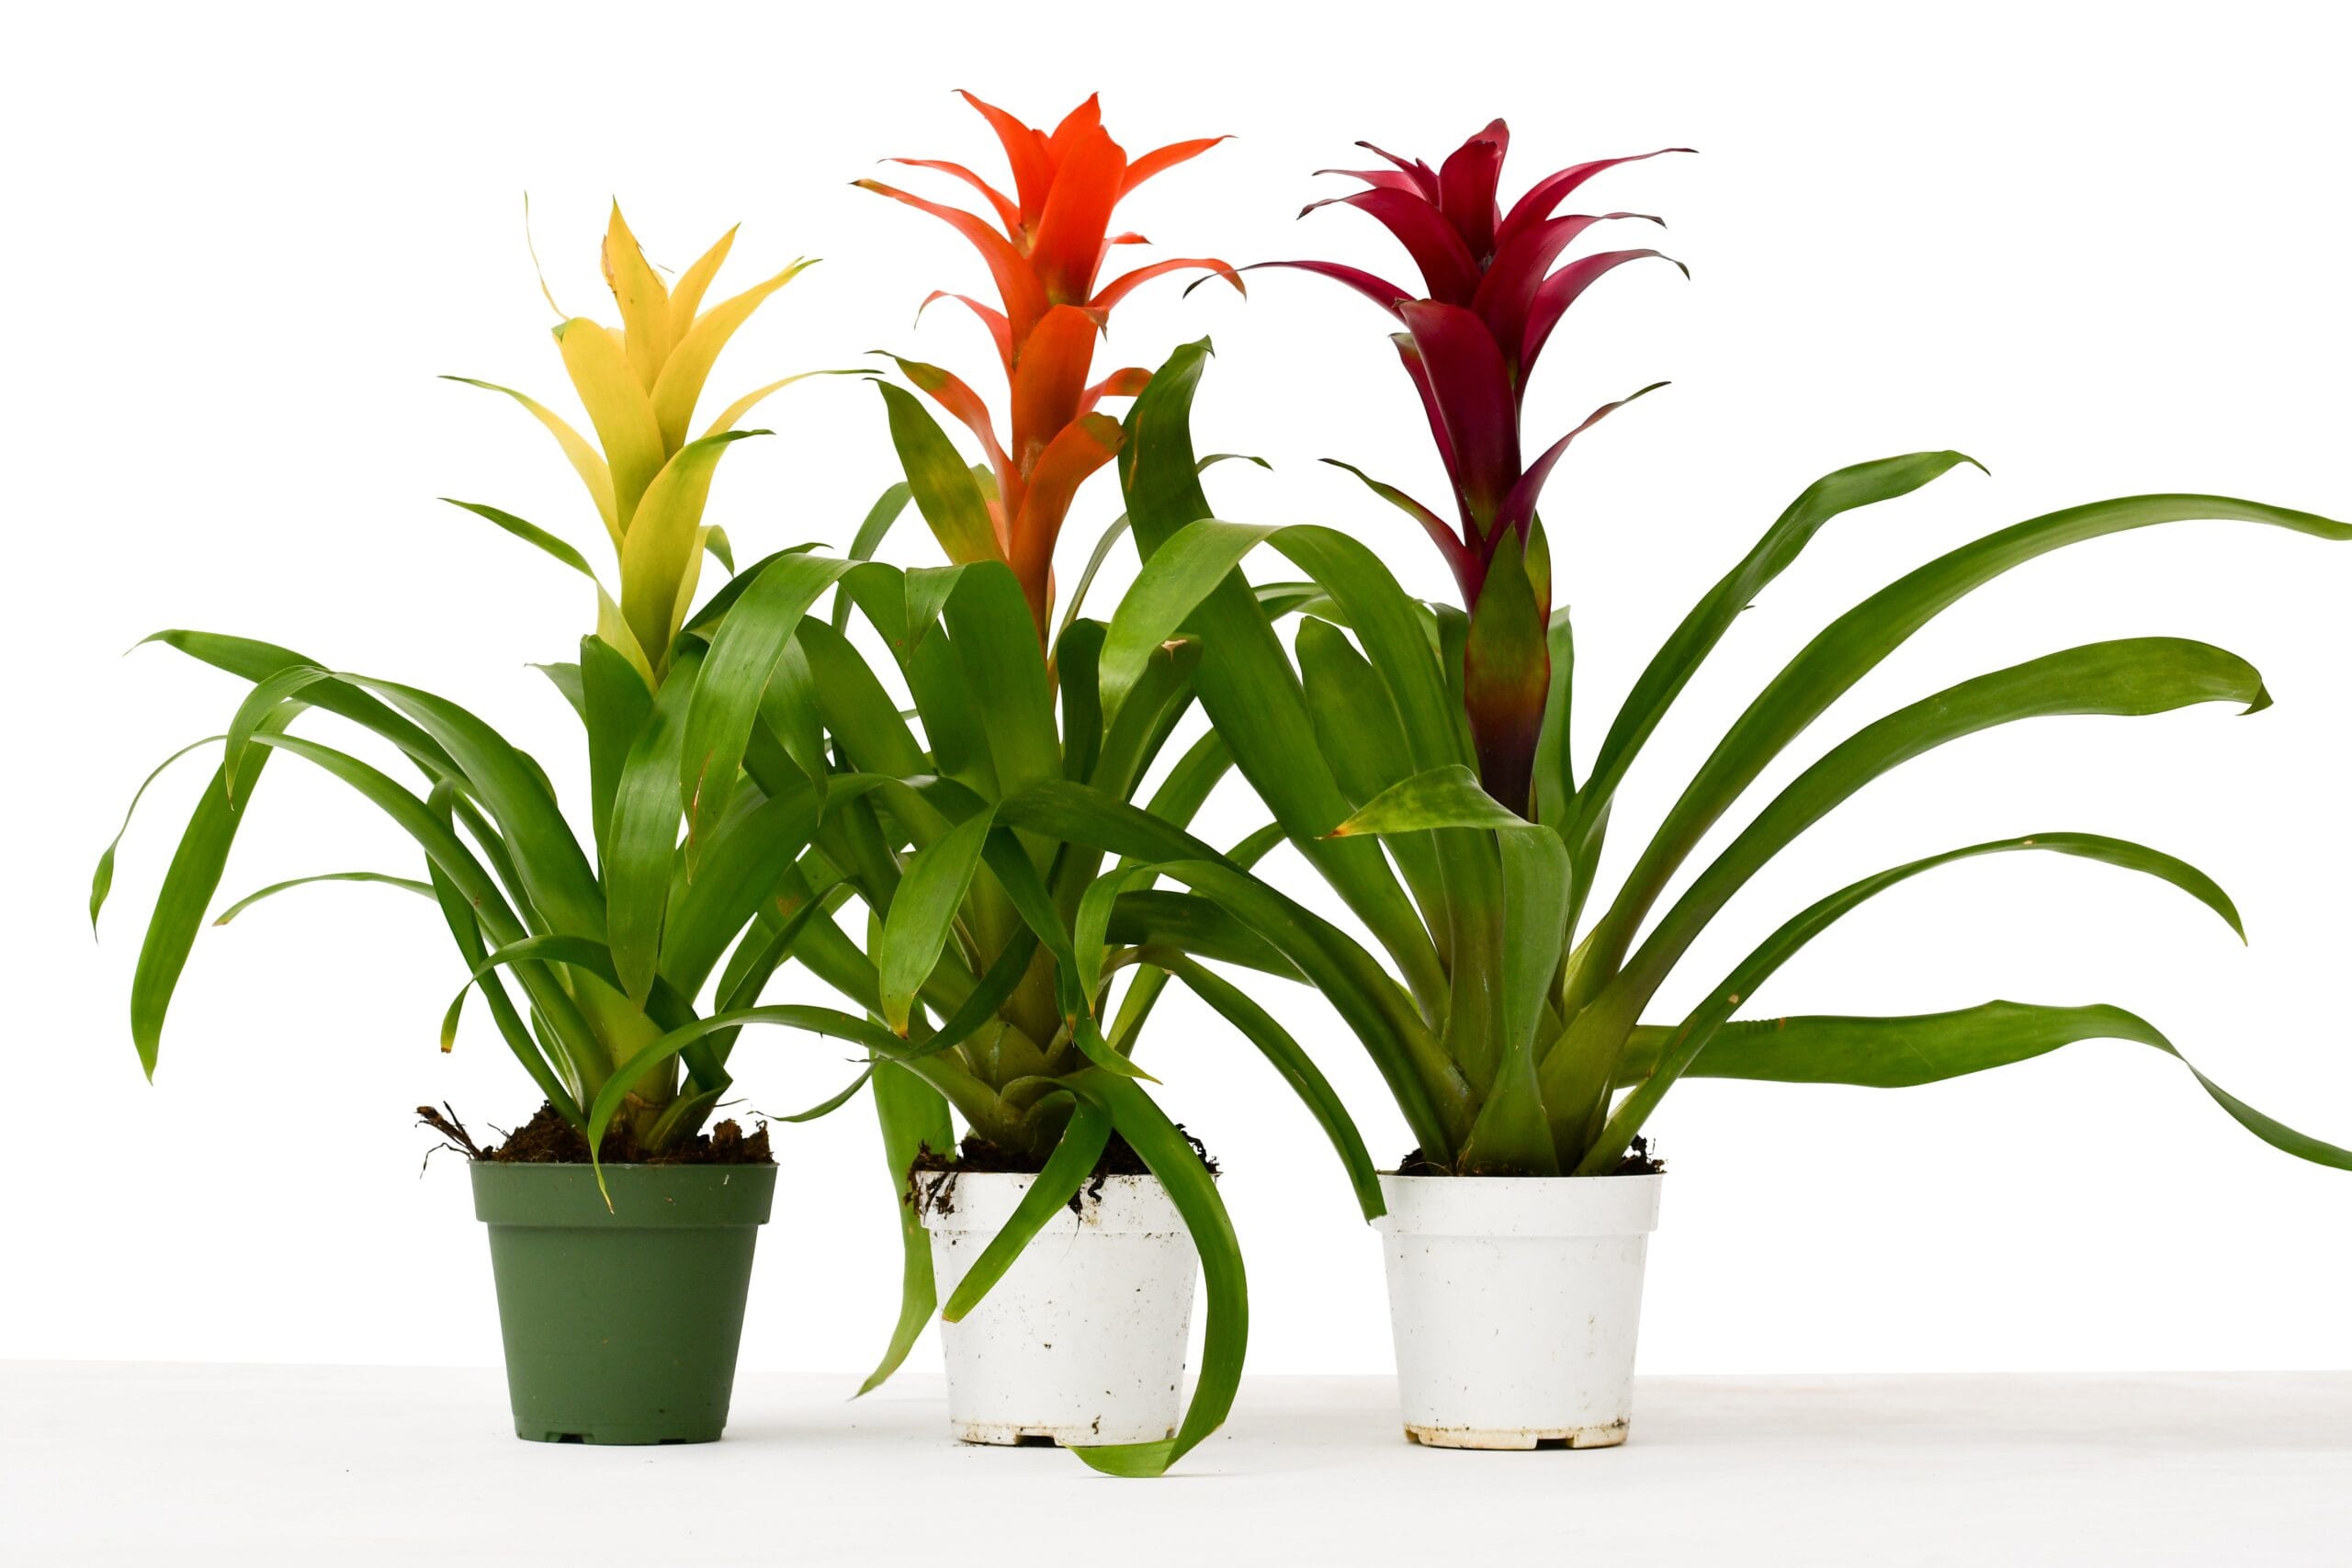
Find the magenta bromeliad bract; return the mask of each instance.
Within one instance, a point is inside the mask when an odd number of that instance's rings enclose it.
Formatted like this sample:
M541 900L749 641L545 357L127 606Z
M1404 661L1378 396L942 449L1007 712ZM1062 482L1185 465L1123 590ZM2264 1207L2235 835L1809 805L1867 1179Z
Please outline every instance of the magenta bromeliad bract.
M1366 189L1309 204L1300 215L1334 203L1356 207L1377 220L1403 244L1420 273L1420 293L1357 267L1324 260L1266 263L1312 272L1347 284L1391 312L1406 328L1393 338L1418 391L1455 495L1459 529L1405 492L1340 463L1421 525L1445 558L1471 619L1464 656L1464 701L1487 790L1521 815L1533 817L1531 779L1549 681L1546 630L1551 606L1549 554L1535 512L1543 486L1574 438L1632 397L1604 406L1528 460L1520 429L1524 393L1536 362L1567 310L1596 280L1630 261L1668 256L1647 247L1605 251L1555 265L1572 243L1598 222L1648 215L1623 213L1557 215L1559 206L1595 175L1659 152L1580 163L1541 178L1505 211L1497 198L1509 128L1498 118L1433 168L1361 142L1394 168L1329 171L1365 181Z

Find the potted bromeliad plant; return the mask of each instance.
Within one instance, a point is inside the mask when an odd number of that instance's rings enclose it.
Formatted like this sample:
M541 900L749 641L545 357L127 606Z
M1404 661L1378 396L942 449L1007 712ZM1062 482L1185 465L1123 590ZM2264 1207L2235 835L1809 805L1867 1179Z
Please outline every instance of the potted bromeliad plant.
M1555 265L1596 218L1557 210L1588 180L1626 159L1578 164L1540 180L1507 209L1496 199L1507 134L1498 120L1434 168L1396 158L1347 197L1402 242L1421 276L1410 288L1338 263L1287 263L1348 285L1387 312L1454 492L1451 517L1361 472L1373 491L1416 519L1453 571L1462 605L1415 601L1364 543L1331 527L1248 527L1215 520L1197 478L1187 420L1207 345L1186 347L1157 372L1131 414L1120 470L1144 569L1106 631L1099 681L1110 689L1140 652L1180 632L1203 645L1193 682L1218 736L1300 852L1385 951L1386 961L1177 828L1100 797L1067 802L1058 825L1219 904L1276 948L1321 988L1379 1067L1419 1145L1380 1186L1405 1427L1415 1440L1447 1447L1606 1446L1624 1439L1643 1261L1661 1183L1642 1135L1663 1096L1686 1075L1902 1087L1991 1068L2089 1037L2126 1038L2179 1055L2154 1025L2119 1008L1989 1004L1932 1016L1734 1019L1781 963L1875 893L1955 860L2015 851L2067 853L2158 878L2239 926L2234 906L2209 876L2162 851L2087 831L2037 832L1947 850L1839 888L1792 916L1677 1021L1643 1016L1693 941L1758 870L1842 801L1900 762L1986 728L2050 714L2150 715L2208 701L2267 705L2256 671L2231 652L2175 637L2139 637L2075 647L1963 682L1862 727L1770 797L1669 902L1668 885L1774 760L1841 694L1941 610L2008 570L2064 546L2171 520L2234 519L2340 541L2352 527L2302 512L2213 495L2147 494L2075 506L1992 533L1905 574L1829 624L1738 715L1607 896L1596 879L1615 796L1659 720L1737 616L1829 521L1899 497L1970 461L1954 451L1916 453L1837 470L1805 490L1689 614L1648 663L1582 770L1568 748L1574 650L1536 504L1556 461L1610 405L1531 457L1520 424L1526 380L1564 312L1600 276L1656 252L1619 249ZM1265 543L1312 580L1288 658L1267 604L1235 569ZM2321 1164L2352 1168L2352 1155L2259 1113L2199 1074L2199 1083L2233 1119L2275 1147Z
M783 896L799 913L781 947L904 1043L868 1069L893 1186L905 1192L902 1311L870 1389L897 1368L936 1306L943 1315L952 1429L967 1442L1060 1441L1105 1470L1139 1474L1163 1469L1217 1426L1232 1400L1247 1329L1241 1258L1205 1158L1151 1100L1134 1054L1146 1021L1170 979L1181 981L1246 1033L1317 1111L1375 1208L1372 1166L1321 1075L1265 1012L1203 959L1296 975L1272 945L1204 897L1150 887L1058 831L1065 791L1130 804L1192 705L1197 643L1167 638L1114 682L1102 679L1103 623L1079 615L1084 580L1057 619L1053 557L1080 484L1119 453L1125 434L1097 405L1143 389L1144 370L1094 371L1093 355L1112 308L1139 283L1182 269L1238 277L1221 262L1183 257L1099 277L1106 258L1139 237L1109 231L1114 208L1144 179L1207 150L1217 138L1180 142L1130 159L1105 130L1091 98L1047 133L972 98L997 134L1013 177L1009 195L961 164L909 159L977 188L996 220L869 180L860 186L946 220L981 253L999 303L956 296L993 338L1011 416L1005 435L971 384L935 365L894 358L899 373L967 431L984 460L970 467L920 397L888 379L876 380L906 480L881 500L843 560L788 555L737 579L741 596L718 608L721 643L752 616L773 677L745 714L752 743L706 763L693 822L728 809L730 794L815 790L827 818ZM1185 824L1231 762L1213 736L1171 761L1148 802L1157 818ZM948 563L903 570L871 559L910 496ZM1179 1395L1196 1269L1209 1286L1204 1363L1189 1409ZM798 616L817 585L839 580L831 617ZM854 897L864 930L844 931L833 913ZM887 652L877 675L849 634ZM1244 863L1273 840L1231 851Z
M173 992L267 766L281 752L337 778L410 836L424 854L424 876L337 871L277 884L227 907L221 924L259 898L320 881L375 881L418 893L436 906L463 962L441 1036L448 1051L473 991L546 1103L498 1146L480 1148L453 1115L421 1113L469 1156L478 1216L488 1224L516 1433L526 1439L626 1443L717 1439L727 1415L757 1228L767 1220L776 1179L765 1131L707 1122L729 1087L733 1029L693 1030L716 972L715 1009L739 1015L775 967L773 885L817 825L813 796L748 799L705 829L700 877L675 854L693 778L682 779L682 742L729 722L699 672L720 649L690 610L707 554L727 560L725 538L701 522L715 470L753 406L785 381L746 394L695 434L695 409L715 361L732 334L803 263L706 310L702 301L733 243L732 231L670 285L649 265L616 207L600 258L624 324L566 318L553 332L595 440L526 394L499 387L551 432L584 485L617 563L616 595L573 545L494 505L457 502L596 583L596 624L572 661L542 666L581 722L586 791L561 801L550 771L456 702L390 680L344 672L288 649L238 637L174 629L153 638L250 683L216 744L221 758L184 832L153 908L131 987L131 1036L152 1077ZM334 716L397 755L397 774L307 733L312 716ZM896 1041L861 1018L804 1010L785 1021L887 1048ZM93 885L93 920L113 877L109 845Z

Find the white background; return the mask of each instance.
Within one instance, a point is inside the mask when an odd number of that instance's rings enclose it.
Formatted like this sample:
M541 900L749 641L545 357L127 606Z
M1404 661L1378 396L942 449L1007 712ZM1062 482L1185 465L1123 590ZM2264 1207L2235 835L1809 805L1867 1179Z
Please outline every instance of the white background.
M1530 406L1539 433L1654 378L1676 383L1582 442L1546 497L1564 600L1577 615L1583 756L1649 650L1804 482L1849 461L1954 445L1991 466L1836 524L1740 625L1651 746L1617 816L1617 867L1742 703L1827 617L1935 552L2051 507L2135 490L2212 490L2347 515L2343 53L2315 8L1620 6L920 8L469 6L111 8L17 23L6 85L10 706L5 845L9 1079L0 1356L489 1363L498 1349L482 1244L456 1162L431 1165L407 1108L447 1099L479 1127L527 1113L526 1084L479 1020L444 1059L435 1024L461 973L430 909L390 889L326 886L266 906L198 942L150 1088L127 1037L125 993L142 915L203 768L167 774L130 834L99 946L81 919L91 863L150 764L225 722L241 687L135 638L175 624L257 635L469 703L578 780L572 719L527 661L567 657L592 612L576 579L434 497L492 501L602 549L569 470L518 410L435 376L460 371L569 401L523 237L523 191L557 299L609 318L593 260L610 195L673 268L740 219L734 288L808 252L827 260L770 303L721 362L712 399L884 345L982 373L985 342L952 310L912 323L923 294L986 280L944 228L847 186L893 152L999 165L958 85L1048 122L1093 86L1128 148L1222 130L1238 140L1148 186L1121 215L1172 253L1404 264L1358 213L1291 220L1359 136L1435 159L1498 112L1515 130L1506 194L1566 162L1684 142L1703 150L1609 175L1590 201L1664 213L1693 282L1657 265L1612 276L1555 340ZM1669 1014L1802 902L1881 865L1996 835L2086 828L2151 840L2210 869L2245 908L2250 949L2184 897L2093 865L2018 857L1946 870L1886 897L1771 982L1766 1010L1917 1011L2006 998L2132 1006L2257 1106L2352 1145L2352 1032L2344 997L2352 547L2230 525L2187 525L2097 543L2031 565L1959 605L1865 681L1765 782L1769 788L1865 719L1977 671L2102 637L2172 632L2221 642L2264 668L2275 709L2043 722L1961 743L1870 789L1750 887L1662 1001ZM2241 1133L2177 1065L2140 1046L2096 1042L1982 1078L1903 1093L1691 1083L1655 1123L1673 1167L1643 1338L1648 1371L2352 1366L2346 1253L2352 1177L2299 1165ZM1211 488L1225 515L1361 529L1427 592L1451 592L1410 526L1315 457L1340 455L1435 500L1442 482L1376 310L1319 280L1261 273L1249 298L1157 285L1120 310L1111 350L1125 364L1213 333L1199 444L1264 454L1275 473L1222 469ZM1169 1005L1146 1048L1173 1111L1213 1143L1250 1262L1256 1371L1378 1371L1389 1359L1376 1249L1311 1126L1248 1048L1194 1009ZM896 1297L891 1189L865 1107L778 1134L785 1179L752 1301L745 1365L858 1370L878 1351ZM783 394L721 473L713 511L744 556L847 531L893 470L875 394L836 379ZM223 889L413 858L362 806L290 761L271 769ZM1355 1047L1310 995L1271 998L1321 1056L1384 1156L1408 1141ZM838 1048L774 1034L736 1058L752 1107L792 1111L844 1080ZM1117 501L1107 473L1084 492L1065 544L1064 582ZM1220 841L1262 819L1237 788L1211 814Z

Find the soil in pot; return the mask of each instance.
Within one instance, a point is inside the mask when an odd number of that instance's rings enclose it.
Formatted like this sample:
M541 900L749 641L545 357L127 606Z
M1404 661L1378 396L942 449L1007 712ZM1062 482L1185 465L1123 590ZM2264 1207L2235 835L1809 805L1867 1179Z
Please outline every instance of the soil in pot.
M1636 1134L1628 1151L1607 1174L1612 1176L1635 1176L1662 1174L1667 1168L1665 1159L1655 1153L1652 1144L1646 1137ZM1487 1173L1455 1171L1425 1159L1420 1148L1417 1146L1407 1154L1396 1165L1395 1175L1419 1177L1476 1176Z
M507 1164L590 1163L586 1137L564 1119L552 1104L544 1102L530 1120L495 1145L482 1148L449 1108L417 1107L419 1121L440 1134L449 1145L470 1158ZM617 1124L608 1129L598 1155L605 1165L757 1165L773 1163L770 1135L763 1122L748 1134L733 1120L726 1120L665 1150L647 1152L638 1142L632 1129Z
M936 1151L922 1144L907 1174L906 1201L918 1214L954 1213L954 1178L960 1173L1040 1175L1043 1164L1032 1156L1012 1150L976 1135L967 1135L953 1152ZM1099 1198L1109 1178L1150 1176L1149 1168L1122 1135L1114 1132L1088 1179L1067 1204L1072 1213L1080 1213L1082 1202L1090 1197ZM1177 1128L1212 1177L1221 1175L1221 1167L1204 1144L1178 1123ZM944 1173L952 1179L936 1183L922 1182L921 1176Z

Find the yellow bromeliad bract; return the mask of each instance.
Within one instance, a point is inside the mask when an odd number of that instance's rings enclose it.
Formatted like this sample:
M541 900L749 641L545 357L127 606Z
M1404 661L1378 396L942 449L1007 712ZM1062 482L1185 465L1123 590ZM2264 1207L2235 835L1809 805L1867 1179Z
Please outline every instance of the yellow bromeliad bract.
M813 262L800 258L762 282L706 310L702 303L730 250L738 231L731 229L670 285L648 260L616 202L601 250L602 270L622 317L617 328L582 315L561 320L552 330L567 372L595 435L593 443L556 412L519 390L464 377L448 378L506 394L526 408L553 434L587 489L618 560L618 600L578 551L558 537L497 507L453 502L545 549L598 583L597 635L624 655L657 687L666 672L670 645L694 598L706 549L729 565L725 536L701 522L716 468L729 443L770 431L736 428L762 400L803 376L771 381L735 400L698 435L689 439L697 403L719 353L762 303Z

